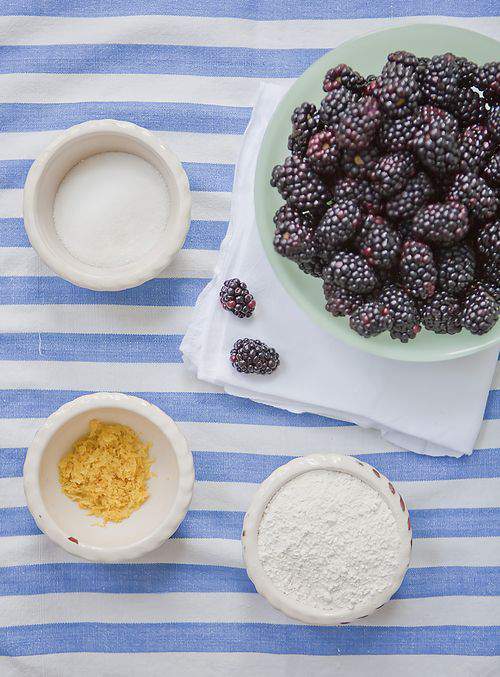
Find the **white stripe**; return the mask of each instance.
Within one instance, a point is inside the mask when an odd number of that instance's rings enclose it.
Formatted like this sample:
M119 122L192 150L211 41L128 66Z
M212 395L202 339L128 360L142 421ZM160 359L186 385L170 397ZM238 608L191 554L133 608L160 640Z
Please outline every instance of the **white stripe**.
M242 135L207 134L183 132L152 132L158 139L169 146L178 156L182 162L235 164L242 141ZM63 130L37 132L12 132L0 133L0 160L35 159Z
M493 677L498 666L498 657L429 655L349 655L321 656L251 653L175 653L80 653L17 657L0 657L0 667L6 677L39 677L43 665L43 674L52 677L86 677L90 674L109 677L117 677L121 675L140 675L144 677L156 677L169 674L187 677L218 677L222 675L237 675L241 677L253 677L267 675L274 677L303 677L308 674L317 677L359 677L363 675L383 675L387 677L412 677L453 675L453 677Z
M192 220L220 220L225 221L229 220L231 195L232 194L224 192L212 192L192 191L192 209L191 216ZM0 218L22 218L22 189L0 189Z
M0 627L30 625L34 623L120 623L124 621L123 608L127 611L126 622L131 623L234 623L241 622L301 625L299 621L294 621L272 607L266 599L255 593L191 593L119 594L119 604L114 593L80 593L48 594L43 595L43 613L40 604L40 599L35 595L2 597L2 614L0 618ZM392 600L368 618L352 623L353 626L394 626L397 618L397 625L413 627L418 626L461 625L477 626L494 625L498 620L498 601L492 597L440 597L419 599Z
M159 278L212 278L218 255L218 251L197 249L183 249L177 254L168 268L158 275ZM54 272L44 264L33 249L29 247L0 247L0 275L5 276L57 276Z

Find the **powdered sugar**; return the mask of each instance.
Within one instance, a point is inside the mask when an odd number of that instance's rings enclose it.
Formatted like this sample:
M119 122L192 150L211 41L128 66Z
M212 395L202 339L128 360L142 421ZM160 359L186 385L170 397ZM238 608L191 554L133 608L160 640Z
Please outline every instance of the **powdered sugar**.
M138 261L149 253L166 233L169 204L168 190L160 172L145 160L133 154L121 152L105 152L90 157L80 162L67 173L60 185L54 203L54 221L57 234L68 251L81 262L102 268L114 268Z
M393 514L381 495L360 479L346 473L327 470L312 470L292 479L279 490L267 505L260 524L258 538L259 558L265 572L281 592L304 604L323 610L351 610L360 603L364 603L385 590L392 584L399 561L400 539Z

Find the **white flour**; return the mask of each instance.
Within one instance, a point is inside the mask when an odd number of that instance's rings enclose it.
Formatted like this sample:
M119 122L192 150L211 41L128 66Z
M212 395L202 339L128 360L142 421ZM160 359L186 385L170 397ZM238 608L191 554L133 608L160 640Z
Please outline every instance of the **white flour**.
M382 591L389 585L398 565L398 552L400 541L394 517L381 495L364 482L346 473L326 470L316 470L307 472L293 479L281 488L266 507L259 529L258 542L259 557L265 571L279 590L298 601L323 610L351 610L360 602L369 602L373 595Z
M100 267L113 268L137 261L146 256L165 235L169 210L169 199L167 187L160 173L147 161L133 154L118 152L104 152L90 157L80 162L68 172L59 186L54 203L54 221L57 234L68 251L81 262Z

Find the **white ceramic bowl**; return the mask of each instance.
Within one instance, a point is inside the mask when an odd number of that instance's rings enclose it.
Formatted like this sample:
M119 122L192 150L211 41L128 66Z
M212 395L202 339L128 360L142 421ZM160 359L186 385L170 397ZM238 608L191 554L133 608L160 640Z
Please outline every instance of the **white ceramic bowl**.
M69 128L47 147L31 166L25 184L23 201L24 223L30 242L41 258L55 273L76 285L99 291L115 291L137 286L155 277L166 268L183 244L189 227L191 203L191 197L187 176L176 156L148 130L128 122L112 120L97 120L83 123ZM83 263L70 254L57 235L53 219L53 208L55 196L62 180L71 168L81 161L93 155L109 151L117 151L135 154L152 164L163 176L170 196L170 210L166 234L161 245L149 252L146 257L120 267L102 268Z
M173 420L157 407L139 398L117 393L97 393L80 397L64 405L46 419L29 448L24 467L24 488L28 506L39 528L56 543L72 554L94 561L113 562L137 558L157 548L174 533L188 510L192 496L194 481L193 459L184 437ZM105 527L99 526L100 519L88 515L63 493L58 479L58 462L68 452L75 441L88 432L89 421L93 418L131 426L144 442L152 442L150 453L155 460L151 469L155 475L148 482L150 496L141 507L128 518L118 523L108 523Z
M242 535L243 554L248 574L258 592L268 600L271 605L288 616L308 624L323 625L337 625L351 622L370 614L387 602L400 586L410 562L412 535L409 515L405 502L388 479L373 467L352 457L333 454L323 455L316 454L297 458L275 470L260 486L244 519ZM258 534L262 516L270 500L281 487L297 476L312 470L329 470L348 473L358 478L380 493L394 515L401 542L399 553L399 564L390 585L381 593L371 598L371 602L357 605L348 613L324 611L320 609L302 604L278 590L263 569L258 554Z

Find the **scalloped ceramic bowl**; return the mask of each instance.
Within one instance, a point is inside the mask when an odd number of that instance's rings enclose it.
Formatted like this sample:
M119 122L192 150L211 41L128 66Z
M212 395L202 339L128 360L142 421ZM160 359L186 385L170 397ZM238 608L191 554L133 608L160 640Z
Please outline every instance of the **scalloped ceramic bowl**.
M333 454L315 454L297 458L276 469L261 485L254 496L243 523L242 540L243 554L248 574L258 592L275 608L290 617L308 624L323 625L338 625L348 623L369 615L385 604L399 588L409 565L412 545L412 534L408 509L403 499L389 480L372 466L352 457ZM263 513L274 495L288 482L299 475L316 470L328 470L347 473L363 481L380 494L394 516L400 538L399 559L398 567L390 583L385 590L372 597L371 602L357 605L350 612L342 611L325 611L311 606L307 606L278 590L263 568L258 555L258 534Z
M187 175L174 153L148 130L129 122L113 120L92 120L69 128L44 150L31 166L25 183L23 201L24 225L30 241L44 263L60 276L76 285L98 291L117 291L137 286L155 277L169 265L175 255L183 245L190 224L191 197ZM138 260L121 266L103 268L81 262L66 249L56 233L53 217L54 199L61 181L71 168L81 161L96 154L109 151L116 151L134 154L144 159L157 169L163 177L169 194L170 208L165 236L160 243Z
M194 482L193 460L184 437L173 420L157 407L139 398L117 393L97 393L80 397L64 405L46 419L29 448L24 467L24 486L28 507L39 528L57 544L72 554L94 561L113 562L137 558L157 548L173 534L186 514L191 501ZM69 451L73 443L88 432L89 423L92 418L131 426L144 441L153 443L150 452L154 462L151 469L154 475L148 482L150 496L141 507L121 522L100 526L101 519L88 515L63 493L58 479L58 464L61 457Z
M302 273L297 266L276 253L273 247L273 215L282 203L279 193L269 185L269 180L273 166L282 162L286 155L291 113L296 106L306 99L318 104L323 97L322 82L324 73L335 64L345 62L365 74L379 72L389 52L404 49L426 56L449 51L468 57L480 63L498 59L499 43L493 39L468 30L436 24L417 24L375 32L344 43L315 62L293 85L279 104L268 126L260 149L255 176L255 206L257 223L266 254L276 274L286 290L302 309L319 325L344 342L364 351L383 357L407 361L438 361L462 357L483 350L500 342L500 322L488 333L482 336L475 336L466 331L450 336L422 330L416 339L404 344L390 338L387 333L368 339L359 336L349 328L346 318L335 318L325 311L321 282Z

